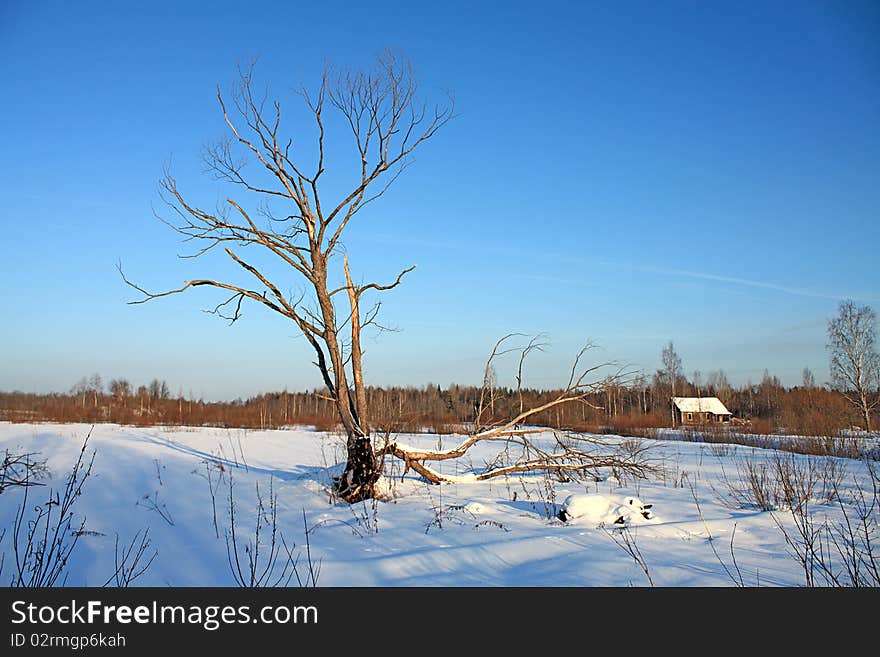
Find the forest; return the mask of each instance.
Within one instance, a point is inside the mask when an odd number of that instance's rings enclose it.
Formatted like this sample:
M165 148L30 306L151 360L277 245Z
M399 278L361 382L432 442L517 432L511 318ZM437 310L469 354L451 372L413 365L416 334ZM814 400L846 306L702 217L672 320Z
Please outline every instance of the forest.
M321 430L333 430L339 421L337 411L325 388L302 392L277 391L229 401L203 401L181 391L173 395L165 381L158 378L136 388L126 379L112 379L106 385L99 374L84 377L66 393L37 394L18 392L0 392L0 420L19 422L103 422L143 426L168 425L268 429L310 424ZM711 372L702 383L700 376L676 376L675 394L682 396L716 396L732 411L737 432L760 434L782 433L805 436L837 436L859 426L859 413L838 391L816 384L809 370L805 370L803 383L788 388L777 377L766 373L758 384L731 385L723 371ZM533 418L534 424L567 430L629 434L672 426L669 401L673 391L670 376L662 370L649 377L640 374L624 385L609 384L579 404L559 405ZM473 421L483 387L451 384L445 387L430 383L422 387L366 387L367 399L377 431L453 433ZM507 418L514 406L520 403L516 388L493 386L488 413ZM559 395L560 390L522 389L524 402L533 408Z

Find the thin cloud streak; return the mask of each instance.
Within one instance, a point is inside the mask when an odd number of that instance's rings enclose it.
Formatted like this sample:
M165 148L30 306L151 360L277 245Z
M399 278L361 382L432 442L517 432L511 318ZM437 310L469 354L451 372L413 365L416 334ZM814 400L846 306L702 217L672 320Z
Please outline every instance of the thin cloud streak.
M830 294L803 288L797 288L764 281L727 276L708 273L648 266L634 265L644 270L662 274L674 275L751 287L771 290L794 295L833 300L840 300L848 298L854 295Z
M416 245L462 252L494 253L500 255L519 256L528 255L533 258L537 257L558 262L562 261L582 265L594 265L689 278L767 290L798 296L839 301L849 299L868 301L876 301L877 297L860 294L837 294L804 288L792 287L771 282L717 274L610 260L581 258L559 253L539 252L522 248L514 248L492 245L480 245L478 249L473 243L467 242L458 243L438 241L398 238L391 236L377 236L357 235L355 239L375 243L401 245ZM583 285L581 281L569 278L546 276L524 276L532 279L576 285Z

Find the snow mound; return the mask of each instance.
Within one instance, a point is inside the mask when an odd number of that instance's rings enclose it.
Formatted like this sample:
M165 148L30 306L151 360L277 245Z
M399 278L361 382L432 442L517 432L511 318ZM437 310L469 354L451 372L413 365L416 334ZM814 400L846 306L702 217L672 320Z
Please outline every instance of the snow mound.
M374 489L376 498L382 501L391 501L395 496L395 491L392 483L386 476L380 476L374 484Z
M486 508L483 504L476 502L470 502L463 507L463 510L474 515L478 515L486 512Z
M566 522L575 519L598 526L603 525L616 525L643 524L656 518L650 510L653 505L644 503L636 497L626 497L621 500L598 494L579 494L567 497L559 514L559 518Z

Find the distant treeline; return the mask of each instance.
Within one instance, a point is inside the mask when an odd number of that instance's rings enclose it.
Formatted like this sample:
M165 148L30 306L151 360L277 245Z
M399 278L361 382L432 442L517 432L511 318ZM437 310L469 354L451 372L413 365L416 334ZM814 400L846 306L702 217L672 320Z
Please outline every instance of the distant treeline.
M266 393L248 399L225 402L206 402L184 394L172 395L166 383L158 379L135 389L126 379L112 379L106 387L98 374L78 382L69 393L35 394L18 392L0 393L0 421L105 422L138 425L163 425L214 426L269 429L299 424L330 430L336 426L335 408L324 391ZM761 383L732 387L722 372L711 375L707 384L699 386L683 377L675 379L676 396L717 396L742 423L742 431L767 434L781 430L798 435L831 436L858 424L858 416L840 393L809 383L791 388L782 386L777 378L766 374ZM654 376L651 380L641 376L626 386L610 385L584 402L564 405L534 417L532 423L553 427L602 432L671 426L670 400L672 387L668 377ZM371 410L370 424L375 430L451 432L474 420L481 393L481 387L453 385L446 388L431 384L421 387L367 387L368 406ZM520 405L520 393L525 407L534 407L555 397L561 391L530 389L518 390L498 387L487 399L485 416L497 418L512 417Z

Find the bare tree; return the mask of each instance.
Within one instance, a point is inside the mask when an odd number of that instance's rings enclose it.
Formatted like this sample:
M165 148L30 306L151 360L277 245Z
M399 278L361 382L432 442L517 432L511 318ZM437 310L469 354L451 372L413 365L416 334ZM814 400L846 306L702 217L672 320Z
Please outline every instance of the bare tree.
M149 395L148 388L143 385L138 387L136 395L137 395L139 402L139 412L144 413L145 409L145 405L148 409Z
M148 389L150 398L155 401L168 399L171 394L166 381L154 378L150 383Z
M429 106L418 100L412 67L386 53L372 70L335 72L326 68L316 92L298 90L314 125L315 161L310 166L291 140L282 137L282 106L256 91L251 68L241 71L230 105L218 89L218 104L232 137L206 149L204 159L209 171L217 178L260 199L253 211L230 195L213 213L188 201L169 172L161 179L160 190L175 219L163 221L198 248L185 257L198 258L219 246L252 282L230 282L204 278L187 281L179 288L153 294L127 279L119 266L123 280L143 295L135 304L201 287L217 288L230 294L208 311L234 323L241 317L242 303L250 300L284 316L296 325L313 349L317 368L347 436L347 464L336 484L338 496L352 503L373 497L386 455L393 455L434 483L444 479L424 463L458 457L472 445L487 440L517 441L523 449L523 458L503 468L490 468L482 477L539 469L563 471L602 466L610 461L583 447L567 447L558 455L539 451L520 424L566 402L584 401L601 387L587 380L595 367L579 373L577 360L567 388L553 400L531 409L523 408L504 420L496 419L492 364L502 347L500 342L487 365L474 433L456 449L431 453L410 449L392 440L373 446L362 363L362 331L376 322L379 303L363 306L364 299L397 287L414 267L406 267L390 283L356 282L342 240L346 227L359 211L382 196L409 164L414 150L433 137L453 116L453 103ZM321 194L325 163L325 128L332 125L331 114L349 131L356 156L356 174L351 189L331 203ZM295 273L306 289L300 296L285 293L269 273L276 263ZM232 248L247 247L270 259L258 265ZM248 160L259 163L262 177L244 171ZM540 349L540 341L532 341L522 356Z
M853 301L849 300L840 303L838 315L828 322L828 342L827 347L830 353L830 371L832 384L860 413L867 431L871 432L871 413L877 406L880 401L880 356L875 349L876 325L876 313L868 306L857 307Z
M676 353L672 340L662 349L661 358L663 366L663 376L669 381L671 392L671 397L676 397L676 381L681 376L682 368L682 362L680 356ZM675 423L675 413L674 406L670 405L672 415L673 427Z
M103 394L103 382L102 377L97 372L88 377L82 377L71 389L71 393L81 397L82 406L84 409L87 395L92 397L94 407L97 407L99 395Z
M707 384L715 396L725 397L731 391L731 386L723 370L719 370L710 372L707 383Z
M802 387L809 390L815 388L815 378L812 372L809 367L805 367L802 372Z
M104 387L102 378L99 373L94 373L89 379L89 387L90 391L93 396L94 406L97 407L98 403L98 398L103 392Z
M303 87L299 92L314 121L316 161L309 167L303 157L281 133L282 117L281 102L271 102L254 88L253 67L241 71L229 105L218 88L217 99L231 138L207 148L203 157L209 170L217 179L242 188L261 200L253 210L229 196L215 212L204 210L185 198L169 171L159 183L164 199L176 218L165 223L199 247L188 257L198 257L218 247L253 280L250 284L207 279L189 280L181 288L154 294L123 278L144 296L136 304L206 285L231 294L209 311L232 322L239 320L243 301L253 301L292 320L313 348L317 366L347 435L347 465L339 483L339 494L350 502L372 497L374 484L380 474L372 446L362 364L361 332L375 322L379 303L363 311L361 305L365 293L395 289L414 267L407 267L390 283L355 283L342 240L344 230L359 211L382 196L410 162L413 152L453 118L453 104L429 106L419 101L412 66L388 54L381 56L372 70L334 72L327 67L314 94ZM325 129L330 109L350 131L357 154L357 177L350 190L331 203L319 193L325 168ZM290 268L305 283L307 292L298 298L282 292L282 288L268 277L268 266L254 266L233 250L232 246L252 247ZM246 163L255 159L268 176L246 175ZM330 270L335 262L337 269L335 279ZM342 254L342 277L337 271Z
M109 383L108 388L110 393L116 402L121 404L126 399L132 395L132 388L130 382L126 379L121 378L117 379L112 379Z
M81 405L84 409L85 405L86 396L90 391L89 382L87 377L82 377L71 389L71 394L81 397Z
M620 385L632 375L621 368L599 379L598 372L614 365L610 362L586 367L581 364L583 357L593 345L589 344L582 349L574 360L567 383L562 390L543 403L527 408L523 402L522 390L524 362L531 354L542 351L546 345L541 336L536 336L524 344L516 345L510 341L524 336L510 333L497 342L484 368L483 385L479 397L473 431L457 445L446 450L419 449L388 438L378 453L392 455L404 461L406 473L410 468L432 483L453 482L457 477L439 472L434 464L461 458L475 445L490 442L502 443L502 448L483 470L472 475L477 481L518 473L540 471L561 476L583 474L593 470L607 468L642 479L653 470L643 448L629 451L599 436L564 430L553 431L553 441L536 440L546 434L546 429L531 425L536 417L567 404L578 403L600 408L589 401L609 388ZM506 353L516 356L516 397L518 401L507 414L490 411L495 402L495 361Z

